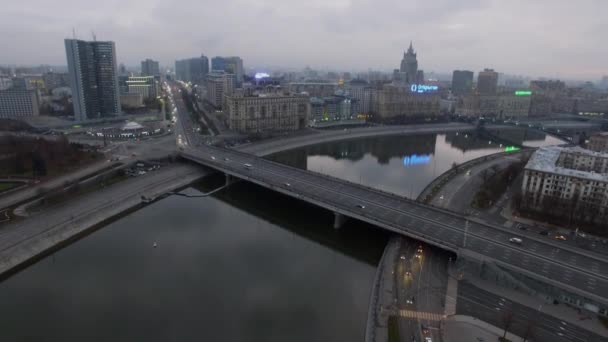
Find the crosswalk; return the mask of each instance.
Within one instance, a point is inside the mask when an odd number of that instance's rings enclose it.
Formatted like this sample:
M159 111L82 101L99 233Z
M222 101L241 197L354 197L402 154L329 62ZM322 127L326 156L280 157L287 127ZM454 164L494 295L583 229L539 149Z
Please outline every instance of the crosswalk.
M439 314L438 313L424 312L408 310L402 310L404 309L400 310L399 309L399 314L401 317L408 318L414 318L431 321L440 321L446 318L445 315Z

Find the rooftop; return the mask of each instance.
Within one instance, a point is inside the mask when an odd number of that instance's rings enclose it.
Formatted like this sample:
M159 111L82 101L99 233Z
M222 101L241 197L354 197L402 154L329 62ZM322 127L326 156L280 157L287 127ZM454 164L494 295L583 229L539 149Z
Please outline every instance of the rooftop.
M532 156L526 165L525 169L548 173L552 173L570 177L574 177L596 181L608 182L608 174L602 174L589 171L585 171L572 169L556 166L558 160L561 153L583 154L585 155L604 158L608 158L608 154L606 153L595 152L578 147L569 147L549 146L538 149Z

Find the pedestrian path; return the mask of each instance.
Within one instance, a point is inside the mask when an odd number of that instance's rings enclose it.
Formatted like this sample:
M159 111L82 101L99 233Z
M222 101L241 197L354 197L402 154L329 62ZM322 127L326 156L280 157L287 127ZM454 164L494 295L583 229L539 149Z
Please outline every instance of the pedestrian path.
M440 321L446 318L444 315L436 313L407 310L399 310L399 316L406 318L413 318L431 321Z
M456 314L456 308L458 288L458 281L456 278L456 268L452 261L448 267L448 281L446 294L445 305L445 316L448 317Z

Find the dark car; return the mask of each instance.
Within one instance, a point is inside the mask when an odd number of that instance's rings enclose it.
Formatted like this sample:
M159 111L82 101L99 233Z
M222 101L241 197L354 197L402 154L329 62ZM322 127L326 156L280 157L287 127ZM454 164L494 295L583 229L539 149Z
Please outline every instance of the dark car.
M547 236L551 233L550 232L549 230L543 230L545 231L541 231L539 234Z

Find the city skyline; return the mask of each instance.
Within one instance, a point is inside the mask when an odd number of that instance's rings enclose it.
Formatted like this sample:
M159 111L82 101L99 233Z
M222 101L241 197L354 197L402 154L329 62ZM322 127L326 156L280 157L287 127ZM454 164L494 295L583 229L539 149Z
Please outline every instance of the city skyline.
M490 67L502 73L556 78L597 80L608 72L602 57L608 50L601 38L608 26L598 15L608 9L608 3L596 0L586 0L575 3L563 1L539 1L532 4L519 0L508 3L472 0L456 3L452 1L402 3L398 1L314 1L289 3L273 0L255 3L237 2L213 3L214 11L208 11L210 2L191 2L179 7L166 3L131 1L127 3L112 0L105 6L92 10L86 2L69 3L59 0L51 4L40 1L23 4L10 3L5 6L7 20L2 23L5 34L0 40L1 45L8 47L1 64L40 64L65 65L62 40L71 37L73 28L78 39L91 40L91 30L101 40L116 41L119 64L136 65L145 58L152 58L167 66L172 66L175 60L203 54L210 56L242 56L247 66L272 66L298 69L306 66L345 70L391 70L398 67L402 55L412 40L419 56L419 68L429 72L450 72L457 69L479 71ZM58 10L70 6L70 11L64 15ZM32 21L46 24L32 26Z

